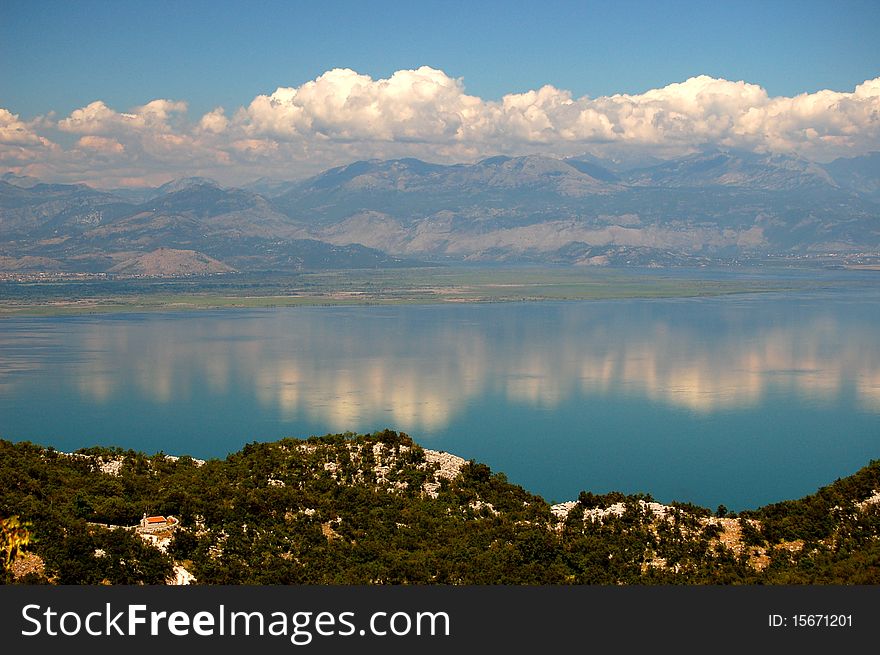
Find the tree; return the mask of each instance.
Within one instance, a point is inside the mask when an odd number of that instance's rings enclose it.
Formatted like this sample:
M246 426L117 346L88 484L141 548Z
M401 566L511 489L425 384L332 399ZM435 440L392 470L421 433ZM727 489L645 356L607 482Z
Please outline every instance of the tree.
M2 549L4 558L3 565L4 574L10 571L13 563L19 552L25 548L31 541L32 537L29 531L29 524L22 522L18 516L12 516L5 519L0 519L0 549Z

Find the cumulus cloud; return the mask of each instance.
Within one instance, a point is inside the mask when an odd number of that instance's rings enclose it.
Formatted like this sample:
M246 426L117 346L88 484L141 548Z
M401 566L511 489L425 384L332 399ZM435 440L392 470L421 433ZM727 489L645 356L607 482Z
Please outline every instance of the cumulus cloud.
M630 149L670 156L684 154L707 144L800 155L819 161L880 150L880 78L865 81L850 92L825 90L788 97L772 97L759 84L700 76L641 93L575 98L572 93L549 85L494 101L467 94L462 80L430 67L398 71L386 79L376 79L349 69L333 69L297 87L280 87L229 113L221 106L193 120L187 116L187 103L161 98L121 113L98 100L55 122L41 117L29 123L0 108L0 157L24 170L28 163L59 178L97 181L120 174L120 160L127 160L126 179L197 174L213 175L232 184L262 175L296 177L360 158L417 157L440 162L469 161L495 154L546 153L560 155ZM81 136L72 148L60 148L49 140L47 122L57 131ZM102 157L89 169L88 153Z
M112 138L88 135L81 137L77 143L77 145L80 149L107 154L121 154L125 151L123 145L116 140Z
M225 111L221 106L202 116L198 124L198 131L211 134L221 134L227 129L229 122L225 115Z
M70 116L58 122L58 129L66 132L96 135L117 134L121 132L156 131L169 131L170 127L167 121L175 114L182 114L186 112L187 106L185 102L176 102L164 99L156 99L127 113L116 112L101 101L95 101L84 107L73 111Z
M21 121L18 115L12 113L5 109L0 108L0 144L5 145L43 145L45 140L36 134L28 123Z
M73 111L69 117L58 122L58 129L69 132L87 134L97 134L111 130L115 127L122 127L136 119L135 114L121 114L114 111L101 101L95 101L84 107Z
M295 137L313 137L347 141L359 140L378 141L413 141L422 142L445 141L463 137L461 130L484 103L478 98L466 95L460 80L452 79L441 71L426 67L415 70L400 70L387 79L374 80L349 69L334 69L297 88L280 87L270 95L258 95L248 107L237 115L237 121L247 132L284 138Z
M462 82L434 69L424 67L410 71L399 71L387 79L375 79L339 68L297 88L281 87L270 95L261 95L235 116L235 125L250 135L286 140L415 144L475 147L483 154L527 150L536 146L566 154L587 146L607 144L684 151L706 143L753 148L766 151L791 152L827 158L879 147L880 78L858 86L852 93L825 91L788 98L771 98L760 85L701 76L636 95L622 94L596 98L573 98L571 93L548 85L525 93L505 95L498 103L465 94Z
M12 113L6 109L0 107L0 164L16 173L22 172L25 166L34 165L51 154L56 145L36 132L42 122L38 119L30 122L21 120L19 115Z

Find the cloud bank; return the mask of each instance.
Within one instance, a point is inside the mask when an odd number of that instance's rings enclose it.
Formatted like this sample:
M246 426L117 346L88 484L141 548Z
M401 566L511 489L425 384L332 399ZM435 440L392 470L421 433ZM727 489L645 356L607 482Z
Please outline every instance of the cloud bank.
M467 94L462 80L430 67L398 71L386 79L375 79L348 69L335 69L297 87L280 87L229 113L221 106L200 117L189 117L186 102L160 98L121 113L99 99L59 119L50 114L27 121L0 107L0 166L15 173L62 181L82 181L106 187L160 183L182 175L208 175L229 183L242 183L263 175L290 180L357 159L410 156L437 162L464 162L498 154L542 153L563 156L591 152L598 155L638 151L662 157L681 155L708 145L799 155L818 162L880 150L880 76L845 92L825 90L788 97L772 97L758 84L701 76L639 94L573 98L571 92L548 85L494 101Z

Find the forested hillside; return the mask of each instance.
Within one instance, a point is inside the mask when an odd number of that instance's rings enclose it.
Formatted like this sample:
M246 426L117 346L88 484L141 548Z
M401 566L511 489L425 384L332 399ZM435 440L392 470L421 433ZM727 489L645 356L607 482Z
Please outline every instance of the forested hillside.
M802 500L779 503L737 516L685 504L661 505L646 495L580 493L579 500L552 506L481 464L419 447L405 434L387 431L370 435L329 435L319 438L250 444L223 460L206 461L97 448L66 454L31 444L0 441L0 512L5 582L75 584L162 584L185 571L201 584L701 584L880 583L880 460ZM152 540L132 529L144 515L174 516L180 523Z

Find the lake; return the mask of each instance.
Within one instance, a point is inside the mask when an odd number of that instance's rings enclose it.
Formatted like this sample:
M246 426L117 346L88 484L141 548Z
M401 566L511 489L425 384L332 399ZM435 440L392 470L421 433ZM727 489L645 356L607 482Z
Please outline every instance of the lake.
M361 307L301 307L280 309L8 319L0 320L0 437L27 440L69 451L94 444L219 458L251 441L390 427L407 432L421 445L481 461L548 500L575 499L580 490L646 492L663 502L681 500L713 508L722 503L735 510L802 496L880 457L880 293L860 275L857 287L707 298Z

